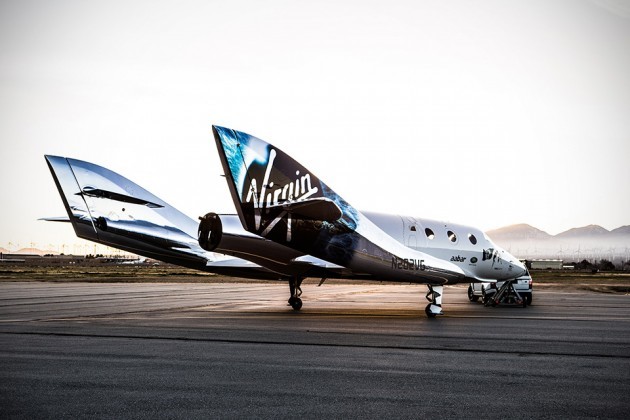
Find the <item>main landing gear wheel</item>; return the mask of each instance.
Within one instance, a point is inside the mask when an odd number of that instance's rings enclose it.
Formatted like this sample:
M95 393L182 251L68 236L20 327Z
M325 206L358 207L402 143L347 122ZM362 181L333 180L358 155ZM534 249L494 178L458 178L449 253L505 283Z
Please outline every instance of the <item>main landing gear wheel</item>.
M434 286L428 285L429 290L425 298L430 302L425 308L426 315L430 318L434 318L438 315L443 315L441 305L443 290L443 286Z
M470 302L476 302L479 300L479 296L474 295L474 293L472 288L473 287L469 285L468 290L468 297Z
M296 311L300 310L302 307L302 301L300 297L302 293L301 286L303 279L298 277L290 277L289 282L290 292L291 296L288 301L289 305Z
M292 308L297 311L301 309L302 305L302 301L301 298L291 296L293 297L289 298L289 303Z

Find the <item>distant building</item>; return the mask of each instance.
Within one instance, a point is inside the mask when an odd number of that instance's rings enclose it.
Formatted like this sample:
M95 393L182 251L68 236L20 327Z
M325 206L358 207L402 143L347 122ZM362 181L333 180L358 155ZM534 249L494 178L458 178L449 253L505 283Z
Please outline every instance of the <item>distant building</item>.
M563 270L563 260L557 259L534 259L532 260L528 260L529 264L529 268L534 270L539 269L552 269Z

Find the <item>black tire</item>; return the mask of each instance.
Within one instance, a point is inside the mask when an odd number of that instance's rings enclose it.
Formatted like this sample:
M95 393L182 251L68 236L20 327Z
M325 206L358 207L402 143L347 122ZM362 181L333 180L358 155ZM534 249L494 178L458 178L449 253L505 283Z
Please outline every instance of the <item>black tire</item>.
M531 305L532 303L532 293L526 293L525 295L525 299L527 303L527 305Z
M430 308L432 304L430 302L425 308L425 312L427 316L427 317L431 318L435 318L436 316L437 315L432 312L431 312Z
M469 285L468 292L468 297L470 302L477 302L479 299L479 297L474 295L474 293L471 285Z
M301 309L302 305L302 301L300 298L296 297L291 297L289 301L289 302L291 306L295 311L299 311Z

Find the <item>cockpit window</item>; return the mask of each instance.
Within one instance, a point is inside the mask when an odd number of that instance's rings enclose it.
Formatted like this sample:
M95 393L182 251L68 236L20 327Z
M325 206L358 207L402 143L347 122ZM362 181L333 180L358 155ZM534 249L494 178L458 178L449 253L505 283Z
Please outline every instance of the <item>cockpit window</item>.
M433 231L429 228L427 228L425 229L425 233L427 237L427 238L431 240L434 239L435 235Z
M472 234L468 234L468 238L473 245L476 245L477 243L477 238Z
M449 230L447 233L449 240L454 243L457 241L457 237L455 233L454 232Z

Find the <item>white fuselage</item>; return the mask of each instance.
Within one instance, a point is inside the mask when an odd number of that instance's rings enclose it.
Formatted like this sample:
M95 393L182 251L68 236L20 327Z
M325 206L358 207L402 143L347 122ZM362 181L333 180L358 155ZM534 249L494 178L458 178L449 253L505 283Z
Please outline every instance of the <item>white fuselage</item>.
M518 277L525 269L524 265L516 258L495 244L480 230L473 227L452 223L412 217L368 212L361 212L383 231L402 244L414 250L420 251L442 260L455 264L469 277L483 281L490 281L503 280Z

